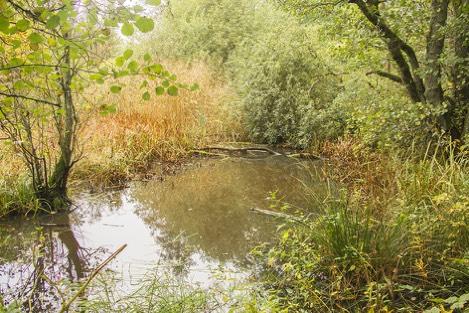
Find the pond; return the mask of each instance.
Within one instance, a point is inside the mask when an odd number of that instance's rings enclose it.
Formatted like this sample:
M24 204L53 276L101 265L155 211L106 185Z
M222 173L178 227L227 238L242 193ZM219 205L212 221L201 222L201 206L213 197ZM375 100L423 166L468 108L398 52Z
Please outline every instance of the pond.
M95 267L120 246L127 244L126 249L113 260L107 268L117 274L121 288L129 288L150 269L157 267L169 269L173 275L184 279L192 284L207 288L215 285L222 288L248 277L251 271L247 256L256 245L273 240L279 221L271 216L255 213L250 208L277 210L283 202L288 202L292 212L309 204L308 194L321 194L327 189L319 175L320 163L309 161L301 161L281 156L263 158L251 158L203 159L177 174L165 177L164 181L132 182L127 189L94 194L87 192L75 193L74 198L76 209L70 213L29 219L13 219L0 222L0 293L5 304L17 298L33 298L36 309L52 310L59 305L57 295L46 281L38 288L36 276L43 272L51 281L69 280L73 282L85 278ZM224 272L224 280L214 273Z

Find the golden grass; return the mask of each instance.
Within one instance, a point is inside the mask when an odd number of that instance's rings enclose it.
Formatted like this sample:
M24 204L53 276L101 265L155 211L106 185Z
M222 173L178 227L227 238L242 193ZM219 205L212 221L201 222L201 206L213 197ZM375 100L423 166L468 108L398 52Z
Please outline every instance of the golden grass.
M225 104L233 94L226 84L217 79L203 63L190 65L174 64L168 68L175 73L180 81L188 84L197 83L200 87L198 91L180 90L179 96L156 96L154 93L149 101L144 101L141 96L144 91L140 89L141 82L128 78L121 82L127 86L118 94L111 94L108 85L93 91L95 100L103 104L117 104L117 112L104 116L94 112L85 119L86 125L80 135L81 148L84 158L78 163L73 176L75 180L87 180L104 184L115 184L131 178L135 173L149 170L151 163L156 161L175 162L187 156L192 149L219 141L234 140L240 133L239 121L234 118L232 111Z

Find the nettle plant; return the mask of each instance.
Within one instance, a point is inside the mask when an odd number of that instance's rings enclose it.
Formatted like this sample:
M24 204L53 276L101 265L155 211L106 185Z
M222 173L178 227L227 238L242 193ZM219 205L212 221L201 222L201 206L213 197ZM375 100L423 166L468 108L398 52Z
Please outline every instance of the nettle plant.
M176 96L179 88L189 88L176 81L176 76L170 73L160 64L153 62L150 55L146 54L140 59L133 58L133 50L128 50L113 60L99 51L107 51L113 37L123 38L139 33L150 32L154 27L154 21L145 15L150 8L160 6L160 0L147 0L143 5L129 5L127 1L115 0L96 1L89 0L0 0L0 131L23 159L30 173L32 190L43 205L53 209L64 208L67 201L67 183L71 169L81 156L77 142L77 132L80 125L79 106L87 102L83 96L85 89L93 84L103 84L108 80L111 93L119 93L123 86L118 83L120 77L134 76L141 80L142 100L148 100L152 94L161 95L165 93ZM113 106L102 106L103 113L114 112Z

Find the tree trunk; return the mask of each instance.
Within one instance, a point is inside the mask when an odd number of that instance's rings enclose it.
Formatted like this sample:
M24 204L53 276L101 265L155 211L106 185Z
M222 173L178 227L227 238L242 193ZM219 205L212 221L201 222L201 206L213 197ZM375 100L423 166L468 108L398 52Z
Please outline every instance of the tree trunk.
M430 29L427 37L426 58L427 66L425 78L425 97L428 103L436 107L438 107L442 105L444 101L444 93L441 84L441 70L440 57L444 48L445 37L442 33L442 30L446 24L448 13L449 0L432 0L432 14L430 22ZM447 116L442 116L438 121L440 126L445 132L449 131L450 126Z
M453 73L454 95L456 106L455 111L458 112L457 108L461 109L459 113L462 114L460 125L461 131L460 131L462 139L469 134L469 18L468 14L463 12L464 7L469 7L469 0L454 0L454 6L455 16L458 20L459 26L456 31L454 43L454 50L456 58L456 63L454 66Z
M68 49L67 47L64 56L65 68L62 73L61 84L63 92L63 116L59 117L60 121L58 125L60 152L60 156L50 180L49 201L52 201L53 206L56 207L56 205L61 206L68 202L67 193L67 185L69 176L73 163L73 155L76 127L76 117L71 88L72 77L69 47Z

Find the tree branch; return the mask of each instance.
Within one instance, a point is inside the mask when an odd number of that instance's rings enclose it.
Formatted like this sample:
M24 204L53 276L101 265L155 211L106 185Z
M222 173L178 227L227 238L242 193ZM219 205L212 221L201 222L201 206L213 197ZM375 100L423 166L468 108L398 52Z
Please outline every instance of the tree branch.
M26 67L43 67L58 68L71 70L71 68L64 66L60 65L48 64L20 64L22 65L18 65L7 67L0 67L0 71L7 71L19 68ZM74 68L74 72L83 72L93 74L97 74L100 72L96 71L93 71L84 69Z
M385 40L392 57L397 64L401 73L402 80L407 89L410 96L414 102L425 102L424 87L423 81L420 77L417 72L420 66L414 50L395 33L389 27L378 14L371 10L368 3L362 0L349 0L349 3L353 3L357 5L366 18L377 28ZM408 64L402 53L403 51L409 59L409 63ZM377 4L374 4L376 8L377 10Z
M27 96L22 95L5 93L0 91L0 95L2 95L6 97L16 98L34 101L37 102L46 104L51 105L56 107L60 107L60 104L52 102L47 100L35 98Z
M367 76L370 75L374 74L379 76L387 78L395 82L402 84L403 82L400 76L387 72L378 70L375 71L371 71L366 73Z

